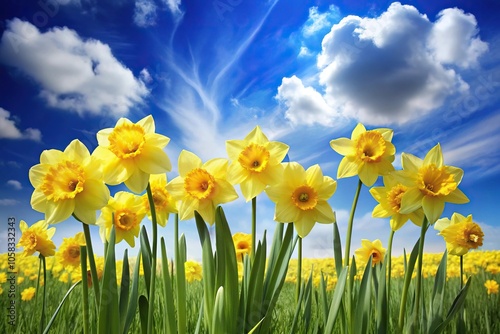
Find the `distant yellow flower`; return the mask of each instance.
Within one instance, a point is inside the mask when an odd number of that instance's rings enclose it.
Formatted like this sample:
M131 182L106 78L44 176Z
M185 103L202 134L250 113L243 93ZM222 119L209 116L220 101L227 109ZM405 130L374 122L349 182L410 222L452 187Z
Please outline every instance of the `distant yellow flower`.
M202 267L199 263L195 261L187 260L184 265L185 265L185 275L187 282L200 281L201 281L202 277Z
M146 214L146 211L141 197L128 192L121 191L116 193L114 197L110 198L108 205L101 209L101 214L97 220L97 224L100 228L100 234L102 241L109 240L112 227L114 225L116 233L116 243L121 242L124 238L131 247L135 247L135 237L137 237L140 231L140 225ZM114 216L114 223L113 220L113 214Z
M166 188L167 184L167 179L166 174L155 174L150 176L150 185L155 209L157 222L159 225L164 227L168 221L169 213L177 213L177 202L173 198ZM147 213L149 219L152 220L150 205L147 193L142 196L142 197Z
M96 221L96 211L102 208L107 202L110 196L109 191L102 178L100 162L91 155L85 145L78 140L74 140L62 151L53 149L43 151L40 158L40 164L33 166L29 172L29 179L35 189L31 198L31 204L34 210L45 213L45 219L49 225L66 220L73 214L84 223L93 225Z
M18 276L17 279L17 284L19 285L23 283L25 279L25 277L23 276Z
M56 254L56 258L61 265L65 267L79 267L81 263L80 256L80 246L84 246L86 243L85 238L83 232L79 232L73 237L68 238L64 238Z
M332 196L336 190L337 184L335 180L328 176L324 176L319 165L315 165L308 168L307 171L299 164L295 162L285 164L283 175L283 179L281 183L267 188L266 192L270 199L276 203L274 220L282 223L293 222L298 235L303 238L308 235L316 222L327 224L335 222L335 215L327 201Z
M467 203L469 200L465 194L458 188L463 176L463 170L456 167L444 165L442 152L439 143L428 152L423 160L407 153L402 153L402 162L403 170L393 173L394 176L399 178L402 183L409 188L402 197L400 213L404 214L408 214L422 207L428 221L432 224L440 217L443 212L445 202L460 204Z
M351 135L351 139L345 138L341 138L329 141L331 148L345 157L341 161L338 168L337 178L343 178L358 175L361 181L367 186L372 186L380 175L384 175L394 170L392 164L396 150L394 146L391 142L393 135L393 130L384 128L380 128L367 131L363 124L358 123Z
M226 141L226 149L231 162L228 169L228 179L231 184L239 184L244 198L248 201L260 194L267 186L279 182L282 176L282 172L283 168L281 164L289 149L289 146L283 143L274 141L269 141L258 125L242 140L230 140Z
M415 224L419 226L422 224L424 215L422 209L418 209L412 213L406 214L401 214L400 212L402 195L408 190L408 188L395 180L392 176L383 176L384 183L384 187L374 187L369 190L371 194L379 204L374 209L372 213L372 217L383 218L391 217L390 222L391 230L396 231L399 229L410 219Z
M496 281L492 280L487 280L484 284L484 285L486 288L488 295L493 294L498 294L499 292L499 285Z
M17 245L18 248L23 246L24 250L23 255L28 257L38 251L42 255L45 257L52 256L55 254L55 250L56 246L51 239L55 232L55 227L49 228L47 222L43 220L38 221L29 227L25 221L21 220L19 226L22 234Z
M34 297L36 290L34 287L30 287L25 289L21 292L21 300L26 301L30 301Z
M355 251L355 255L359 262L363 263L367 263L371 255L372 257L372 265L374 266L379 263L383 262L386 250L383 246L381 240L377 239L372 242L366 239L362 239L362 247Z
M0 295L3 294L3 289L1 285L0 288Z
M251 234L249 234L238 232L239 233L235 233L232 237L236 253L236 256L238 261L242 261L244 257L245 254L250 254L252 247L252 238Z
M103 276L104 270L104 257L100 256L96 257L95 256L95 261L97 273L98 280L101 280ZM74 270L72 271L71 272L71 278L73 282L76 282L82 279L81 270ZM88 270L87 271L87 277L88 287L92 287L92 278L90 269Z
M0 284L2 284L6 282L7 280L7 274L4 272L0 272Z
M136 193L141 193L146 189L150 174L161 174L171 170L171 164L169 159L163 148L169 143L170 139L163 135L155 133L155 125L153 117L150 115L145 117L136 123L133 123L126 118L120 118L117 122L114 128L103 129L97 133L98 146L93 154L103 162L104 166L104 178L106 182L111 185L116 185L124 182L127 187L132 191Z
M446 218L438 219L434 227L436 230L440 231L439 235L443 236L449 253L458 256L466 254L471 249L475 249L483 245L483 241L484 233L478 224L472 221L472 214L466 217L455 212L450 219Z
M228 161L225 159L212 159L203 164L200 158L190 151L182 150L179 156L179 176L168 183L167 189L176 201L181 201L179 212L179 219L184 220L193 218L195 209L202 216L205 222L213 225L215 218L215 208L220 204L229 202L235 200L238 196L234 188L226 179Z

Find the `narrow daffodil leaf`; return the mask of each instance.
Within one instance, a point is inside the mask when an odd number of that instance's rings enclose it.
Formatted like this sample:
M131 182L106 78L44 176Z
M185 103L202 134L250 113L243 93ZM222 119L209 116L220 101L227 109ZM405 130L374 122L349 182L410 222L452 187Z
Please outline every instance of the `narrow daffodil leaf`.
M151 280L151 268L152 264L151 253L151 249L148 237L146 230L144 226L142 226L140 236L140 247L142 255L143 263L143 267L144 277L146 285L147 293L149 295Z
M174 303L174 297L172 289L172 282L169 271L168 260L164 238L162 237L160 240L161 253L162 265L162 273L164 292L165 313L164 320L164 333L169 334L175 334L176 332L175 308Z
M348 267L343 267L340 273L334 292L330 306L328 317L326 321L325 333L333 333L334 326L336 321L340 306L341 306L342 297L344 296L345 288L347 279Z
M134 269L133 277L132 286L129 299L129 302L126 314L126 318L124 323L124 327L122 328L121 333L125 334L129 332L129 329L135 317L138 303L139 293L138 294L139 286L139 278L141 259L141 251L139 251L136 261Z
M122 276L120 286L119 310L119 315L125 315L129 304L130 290L130 273L128 257L128 251L127 248L124 252L122 271ZM120 316L120 329L123 329L125 324L126 318L125 316Z

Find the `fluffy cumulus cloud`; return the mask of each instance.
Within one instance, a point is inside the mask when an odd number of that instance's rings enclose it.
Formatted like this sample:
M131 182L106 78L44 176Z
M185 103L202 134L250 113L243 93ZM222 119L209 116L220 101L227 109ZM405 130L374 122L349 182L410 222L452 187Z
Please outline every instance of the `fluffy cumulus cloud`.
M40 130L33 128L28 128L22 131L16 125L16 120L11 116L10 112L0 107L0 138L13 139L25 139L37 141L41 141L41 134Z
M133 18L136 25L143 27L153 26L156 24L157 14L157 6L153 0L137 0L135 3L134 14Z
M40 95L51 107L83 113L88 112L96 114L106 112L116 115L124 115L135 105L142 102L148 91L144 83L133 75L131 70L126 67L114 57L109 46L97 40L90 39L84 40L73 30L66 27L61 28L57 27L42 33L31 23L16 18L7 22L7 28L2 37L0 47L0 62L15 68L30 77L39 84L41 88Z
M460 70L477 66L479 57L488 50L488 45L478 37L477 23L474 16L456 8L446 9L439 13L436 21L432 22L412 6L393 3L384 13L374 18L363 18L351 15L344 18L338 23L333 25L329 33L324 36L322 43L322 50L317 60L319 83L322 87L321 106L324 100L329 107L323 109L325 116L331 114L330 108L341 114L368 124L404 123L428 113L440 107L450 95L468 91L468 85L461 79ZM320 120L317 109L312 115L307 110L291 109L303 97L282 93L281 101L288 107L287 116L293 123L311 119Z

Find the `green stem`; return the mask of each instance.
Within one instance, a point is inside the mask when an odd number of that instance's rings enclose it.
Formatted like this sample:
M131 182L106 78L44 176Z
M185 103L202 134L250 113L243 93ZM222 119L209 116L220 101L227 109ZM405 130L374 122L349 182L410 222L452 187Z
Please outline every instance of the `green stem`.
M296 296L296 300L298 303L300 293L302 277L302 239L299 235L298 242L298 264L297 277Z
M256 198L257 197L252 198L252 222L251 220L252 228L252 240L251 257L252 263L255 257L256 241Z
M387 284L386 288L387 294L387 315L390 315L390 298L391 286L392 266L392 253L393 239L395 232L394 230L391 230L388 243L387 262L388 271L387 276Z
M177 334L185 334L186 330L186 300L185 293L186 295L185 284L185 274L181 274L181 270L183 273L184 267L184 259L181 259L181 255L179 249L179 234L178 227L179 223L178 214L175 214L174 233L174 241L175 263L176 273L175 277L176 283L177 307Z
M151 282L149 294L148 323L147 333L153 333L153 321L154 303L155 291L156 273L157 251L157 223L155 206L153 197L149 181L147 187L147 192L150 209L151 213L152 221L152 230L153 234L152 247L152 269Z
M96 305L99 309L100 301L100 290L98 277L93 250L91 238L90 230L88 225L82 222L86 243L87 250L91 273L92 285L94 289ZM79 220L75 215L74 217Z
M425 217L421 227L421 233L419 243L417 269L417 279L416 292L415 297L416 295L414 314L416 320L414 323L416 326L418 323L418 319L420 319L420 305L422 285L422 276L423 260L423 256L425 236L427 229L428 225L428 221L426 217Z
M82 283L83 305L82 303L83 311L83 318L84 334L89 334L89 308L88 293L87 270L87 262L86 264L87 256L87 251L86 246L80 246L80 255L81 265L82 279Z
M359 196L362 184L362 180L359 180L358 185L353 202L352 206L348 223L347 237L346 240L345 252L344 256L345 256L344 260L345 266L349 266L350 251L352 232L354 216Z
M42 304L41 315L39 331L41 333L43 333L44 328L46 300L46 286L47 282L46 277L46 262L45 258L41 253L39 256L40 260L40 263L43 268L43 285Z
M463 288L463 255L460 255L460 290L464 289Z

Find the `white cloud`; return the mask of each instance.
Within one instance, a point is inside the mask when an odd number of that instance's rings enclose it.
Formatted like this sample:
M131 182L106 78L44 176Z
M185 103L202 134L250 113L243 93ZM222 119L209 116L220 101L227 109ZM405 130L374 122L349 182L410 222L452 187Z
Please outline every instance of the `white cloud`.
M19 130L14 119L12 119L10 112L0 107L0 138L15 139L25 139L37 141L41 141L41 134L40 130L32 128L28 128L23 131Z
M152 76L146 68L142 69L139 75L141 80L142 81L147 84L152 82L153 80Z
M133 18L136 25L140 27L144 27L153 26L156 24L157 14L157 6L153 0L137 0L135 3L134 14Z
M163 0L167 5L170 11L174 16L174 17L178 19L182 17L183 13L184 12L180 9L181 1L182 0Z
M327 104L321 94L311 87L305 87L300 79L293 75L291 78L283 78L282 83L278 88L278 93L275 97L287 107L285 117L290 120L293 124L304 124L311 125L316 123L325 125L329 125L333 120L334 111Z
M0 199L0 206L13 206L19 203L20 202L14 199Z
M328 12L321 13L318 11L318 7L314 6L309 9L309 14L308 19L302 28L302 32L305 37L308 37L320 31L330 27L339 14L337 6L331 5L330 4Z
M15 180L8 180L6 184L16 190L20 190L22 189L22 185L19 181Z
M7 28L2 37L0 48L0 62L16 68L35 80L41 87L40 96L52 107L67 110L75 111L81 114L85 112L96 113L106 112L117 115L125 115L136 103L141 103L148 92L143 82L137 79L132 72L114 57L109 46L97 40L90 39L84 40L73 30L66 27L61 28L56 27L42 33L31 23L16 18L7 22Z
M302 46L300 49L298 56L299 57L307 57L313 55L313 54L306 46Z
M324 92L315 94L309 91L322 106L325 101L329 108L318 109L317 119L321 119L321 111L325 119L333 113L373 125L393 123L404 123L426 114L442 106L446 99L453 94L464 93L470 88L461 78L458 69L475 65L479 56L486 52L488 46L477 37L477 24L473 16L457 9L444 10L438 15L438 20L434 23L412 6L394 3L377 18L363 18L351 15L344 18L337 24L333 25L322 41L322 49L317 61L319 80ZM297 117L296 122L308 122L309 114L292 111ZM295 97L291 96L281 102L290 107L294 105ZM462 33L448 33L452 28ZM310 91L315 89L311 87L305 87ZM447 38L447 43L440 42Z

